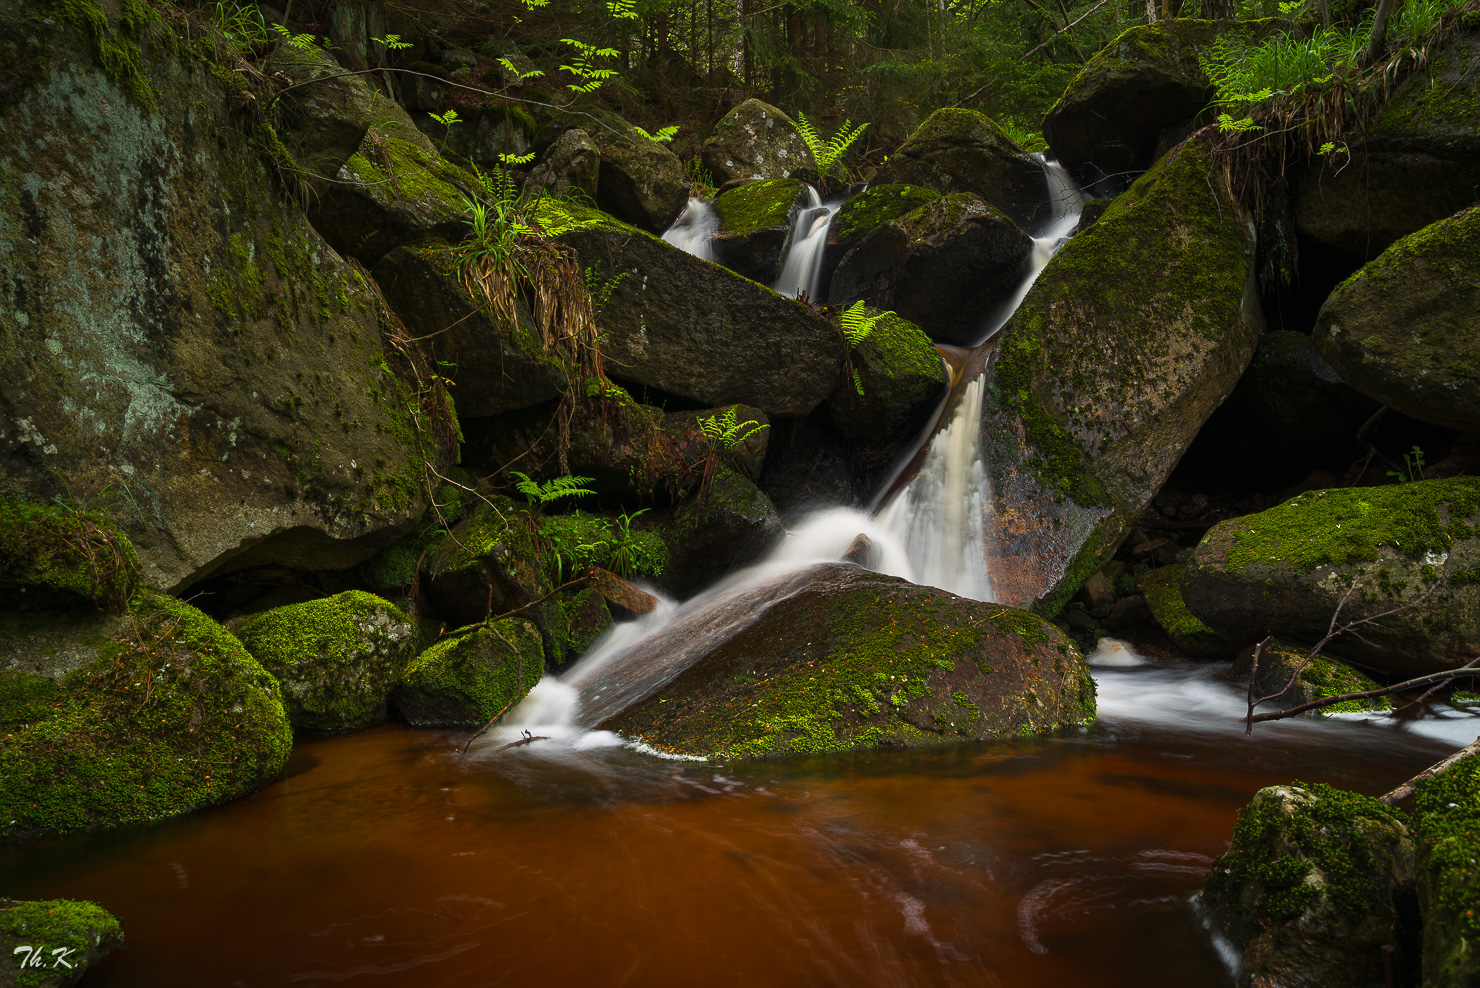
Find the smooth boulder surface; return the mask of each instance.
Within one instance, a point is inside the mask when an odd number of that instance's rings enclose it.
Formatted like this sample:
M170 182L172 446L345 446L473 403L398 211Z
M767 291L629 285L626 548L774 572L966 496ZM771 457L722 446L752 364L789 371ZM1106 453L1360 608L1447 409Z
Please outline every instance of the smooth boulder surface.
M1094 716L1094 687L1082 658L1070 640L1037 616L975 601L836 562L729 592L717 606L670 627L581 685L584 710L593 723L669 752L727 758L747 758L889 746L917 746L1037 734L1084 722Z
M1050 216L1046 179L1039 163L1015 144L995 121L976 111L956 108L943 108L932 113L880 168L874 180L880 184L909 184L947 195L971 192L996 208L1024 229Z
M0 184L0 449L0 488L14 495L118 503L117 519L137 551L147 586L175 590L214 573L270 562L306 569L341 569L367 558L424 510L413 418L421 412L405 383L383 369L382 325L372 292L278 191L255 149L231 117L229 96L199 63L177 52L159 23L138 29L138 72L119 85L83 51L71 23L29 19L29 5L0 5L0 25L47 48L46 66L9 91L0 137L10 161Z
M1401 239L1332 292L1320 312L1314 334L1315 345L1347 383L1369 397L1414 418L1468 432L1480 432L1480 339L1476 313L1480 311L1480 207L1473 207Z
M761 408L770 416L793 417L807 414L831 394L840 380L844 350L841 336L834 322L803 304L594 211L544 199L535 217L546 233L576 250L582 268L596 266L603 279L619 278L599 319L606 372L614 377L713 406L739 402Z
M1381 986L1386 984L1384 951L1394 952L1390 961L1396 970L1415 960L1403 955L1398 904L1412 882L1415 848L1411 832L1395 810L1372 798L1326 786L1295 784L1263 788L1240 813L1229 850L1213 862L1206 885L1197 897L1198 908L1240 956L1239 986Z
M1310 643L1324 638L1339 604L1341 625L1407 605L1404 609L1333 639L1325 651L1401 678L1463 665L1480 651L1480 478L1458 478L1379 487L1313 491L1266 511L1225 521L1207 533L1190 562L1183 592L1190 611L1237 646L1251 644L1270 634Z
M973 195L961 193L943 197L897 219L887 221L861 239L840 261L830 283L829 302L843 306L861 300L876 308L892 310L921 327L934 340L961 346L974 345L984 334L986 315L1009 297L1021 279L1021 267L1032 250L1032 240L999 210Z
M391 700L401 719L415 727L479 728L524 697L544 673L544 656L540 634L532 622L518 618L508 618L486 626L462 630L427 649L411 663Z
M1480 924L1473 906L1480 897L1480 848L1475 835L1480 834L1480 760L1471 756L1441 775L1419 783L1415 797L1418 842L1416 882L1423 925L1423 984L1429 988L1465 988L1480 982Z
M346 733L375 725L385 720L387 698L415 652L415 633L412 624L400 610L387 601L363 591L347 591L332 597L279 607L236 623L234 631L248 652L279 680L289 720L296 731L320 734Z
M867 235L888 221L902 217L940 198L940 193L906 184L874 184L847 199L839 208L830 221L824 253L820 281L824 294L828 289L832 276L841 260Z
M991 475L995 505L987 554L999 600L1052 613L1109 557L1165 480L1206 419L1232 391L1265 329L1253 279L1253 233L1248 219L1210 169L1210 148L1194 139L1175 149L1114 202L1094 225L1074 236L1051 260L1001 334L991 388L983 401L983 447Z
M927 416L945 395L951 377L947 367L930 338L915 325L893 313L886 313L877 321L869 335L850 353L850 364L857 375L841 384L825 406L831 421L847 442L849 449L866 469L880 469L890 466L911 449Z
M89 968L111 952L125 946L123 928L118 918L96 903L65 899L28 901L0 898L0 955L6 959L7 967L26 965L18 977L7 970L0 973L5 985L26 988L64 988L75 983Z
M715 260L739 274L765 284L773 283L780 274L783 259L790 244L797 213L808 204L808 195L806 185L799 180L780 179L746 183L723 193L714 200L713 207L719 221L718 231L711 242Z
M815 168L813 157L792 119L779 109L753 97L742 103L722 118L704 144L701 156L703 165L710 173L717 186L738 179L766 180L790 178L797 170Z

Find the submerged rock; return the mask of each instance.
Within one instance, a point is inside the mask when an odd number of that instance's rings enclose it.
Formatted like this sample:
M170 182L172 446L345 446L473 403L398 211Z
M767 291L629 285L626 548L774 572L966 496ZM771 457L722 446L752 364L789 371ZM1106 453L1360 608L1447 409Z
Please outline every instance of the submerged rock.
M806 185L798 180L782 179L747 183L727 191L716 198L713 205L720 224L711 245L716 260L737 273L766 284L774 282L780 276L783 259L790 244L796 214L809 202Z
M1480 830L1480 760L1470 756L1441 775L1419 783L1414 804L1418 815L1417 889L1423 922L1423 984L1428 988L1463 988L1480 982L1480 917L1476 916L1475 903L1480 900L1480 847L1476 844Z
M703 146L702 161L717 186L736 179L787 179L800 169L814 169L815 165L810 151L798 132L795 122L782 111L753 97L743 102L721 119Z
M107 910L93 902L62 899L39 901L22 901L0 897L0 956L22 971L4 984L35 988L64 988L75 983L89 968L111 952L126 945L121 922Z
M400 717L412 726L478 728L523 698L543 676L544 658L540 635L532 622L519 618L508 618L489 625L460 631L423 652L412 662L392 696L392 702Z
M1480 333L1476 332L1476 312L1480 310L1480 207L1472 207L1398 241L1335 290L1322 308L1314 333L1315 345L1352 388L1411 417L1467 432L1480 432Z
M1381 986L1386 984L1384 951L1392 951L1398 969L1415 959L1403 956L1402 924L1410 921L1414 852L1413 838L1395 810L1374 799L1327 786L1296 783L1262 789L1239 815L1230 849L1212 863L1206 886L1196 900L1216 931L1228 940L1240 958L1239 986Z
M1270 633L1299 641L1320 641L1340 605L1339 625L1405 608L1334 639L1325 650L1399 677L1413 676L1463 665L1480 650L1480 478L1459 478L1380 487L1317 491L1301 495L1267 511L1222 522L1207 534L1192 557L1183 590L1189 610L1235 645L1252 644Z
M348 591L329 598L281 607L243 619L234 631L244 646L282 685L285 709L295 730L324 734L352 732L384 721L387 698L415 652L414 628L401 611L385 600L363 591Z
M845 564L827 564L730 594L720 606L643 641L593 683L583 685L583 707L600 725L668 752L715 757L742 758L891 746L915 746L1039 734L1094 718L1094 687L1082 658L1070 640L1037 616L967 599Z

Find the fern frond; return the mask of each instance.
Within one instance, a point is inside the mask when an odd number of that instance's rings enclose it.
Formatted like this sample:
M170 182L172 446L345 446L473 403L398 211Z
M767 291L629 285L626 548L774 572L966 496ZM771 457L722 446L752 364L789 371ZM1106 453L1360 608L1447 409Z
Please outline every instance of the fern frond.
M861 300L840 312L840 329L850 351L855 348L871 334L877 322L893 312L882 312L870 317L865 315L865 304Z

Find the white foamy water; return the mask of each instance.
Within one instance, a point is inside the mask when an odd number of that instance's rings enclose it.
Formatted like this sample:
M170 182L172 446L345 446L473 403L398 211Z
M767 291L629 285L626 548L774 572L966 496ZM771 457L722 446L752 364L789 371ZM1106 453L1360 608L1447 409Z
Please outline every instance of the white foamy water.
M708 261L714 261L713 240L718 230L719 218L712 205L700 199L691 197L683 213L662 235L662 239L695 256Z
M1096 648L1085 659L1090 666L1105 667L1133 667L1146 665L1149 661L1137 652L1127 643L1118 639L1108 637L1100 639L1096 644Z
M830 199L825 204L816 190L808 185L808 205L800 210L794 223L789 245L781 273L773 287L777 292L788 297L796 297L802 293L813 302L819 301L821 269L830 221L845 200L841 198Z

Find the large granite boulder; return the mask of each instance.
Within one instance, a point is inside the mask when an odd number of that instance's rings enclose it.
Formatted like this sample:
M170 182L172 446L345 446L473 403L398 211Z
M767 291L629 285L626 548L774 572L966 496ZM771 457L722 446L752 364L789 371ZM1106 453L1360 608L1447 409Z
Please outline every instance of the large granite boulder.
M819 282L825 297L833 274L843 257L866 236L885 223L904 216L940 198L940 194L931 190L903 184L875 184L845 201L833 216L829 226Z
M1235 651L1222 637L1192 614L1187 607L1182 590L1186 569L1181 563L1157 568L1144 574L1136 581L1136 585L1154 622L1183 654L1197 658L1226 657Z
M791 178L752 182L730 189L716 198L713 207L719 222L717 233L711 242L715 260L737 273L765 284L772 284L781 273L782 263L790 243L797 214L809 201L808 190L803 182Z
M825 400L839 384L844 353L843 341L834 323L808 306L592 210L547 199L540 202L535 219L547 234L575 250L582 269L594 267L613 289L597 320L605 337L602 350L609 376L714 406L738 402L762 408L769 416L803 416Z
M1314 334L1315 345L1346 382L1360 392L1411 417L1468 432L1480 432L1480 337L1475 318L1480 308L1480 207L1473 207L1399 240L1332 292L1321 310Z
M651 232L660 234L677 219L687 204L690 183L681 161L662 143L652 140L613 112L596 109L586 112L568 114L569 121L584 131L599 150L600 166L596 200L598 207L619 219Z
M984 402L982 439L995 503L986 553L1000 601L1054 611L1107 559L1157 491L1212 411L1227 397L1247 365L1264 328L1253 276L1253 233L1247 217L1211 171L1211 151L1202 141L1188 141L1166 156L1050 261L1003 332L990 390Z
M427 649L412 662L392 696L393 706L404 721L418 727L478 728L522 699L544 674L544 654L541 637L533 622L512 617L484 626L462 629Z
M1390 983L1384 973L1387 963L1400 970L1414 959L1403 956L1399 902L1411 890L1415 851L1413 837L1397 811L1372 798L1322 785L1292 784L1262 789L1239 815L1230 849L1212 863L1206 887L1197 896L1198 907L1240 956L1239 986L1379 986Z
M1021 279L1023 264L1033 248L1032 240L1006 215L974 195L959 193L933 201L901 217L887 221L865 236L842 258L830 282L828 298L832 304L847 305L861 300L878 309L890 309L921 327L934 340L960 346L975 345L985 334L985 322L993 308L1009 298Z
M742 758L891 746L919 746L1047 733L1094 718L1094 687L1082 658L1071 641L1037 616L967 599L846 564L827 564L736 589L646 639L613 664L580 682L585 719L665 751L691 755Z
M1015 144L1000 126L976 110L945 108L933 112L881 167L874 179L880 184L910 184L945 194L972 193L998 209L1015 223L1024 228L1051 215L1047 201L1048 192L1043 170L1037 161Z
M0 897L0 956L5 957L7 966L19 969L21 974L4 971L5 984L29 988L62 988L75 984L88 968L113 951L126 945L121 922L107 910L93 902L72 900L21 901Z
M1270 510L1225 521L1208 532L1191 560L1183 590L1190 611L1237 646L1253 643L1270 634L1312 643L1324 637L1339 606L1341 625L1404 607L1372 624L1365 624L1332 640L1325 651L1403 678L1462 665L1480 653L1480 523L1480 478L1457 478L1371 488L1354 488L1308 492Z
M917 326L893 313L884 313L867 337L852 351L849 361L857 375L841 384L825 406L830 419L862 466L871 470L885 469L911 450L926 419L944 396L951 376L935 345Z
M1416 882L1423 925L1423 984L1432 988L1463 988L1480 982L1480 920L1473 907L1480 895L1480 855L1475 836L1480 832L1480 760L1470 756L1439 776L1419 783L1415 799L1418 840Z
M816 169L813 157L792 119L774 106L753 98L742 103L721 119L703 146L701 160L717 186L736 179L786 179L801 169Z
M414 417L421 412L409 387L383 368L381 312L363 277L344 262L281 194L231 110L230 97L205 68L178 50L162 24L104 29L107 44L137 46L128 71L95 62L69 21L35 19L27 4L5 3L0 12L6 35L46 49L45 65L8 88L0 133L10 161L0 183L0 457L0 492L43 500L64 496L77 506L108 501L138 553L147 585L175 589L228 568L274 562L305 569L335 569L357 564L415 520L424 508Z

